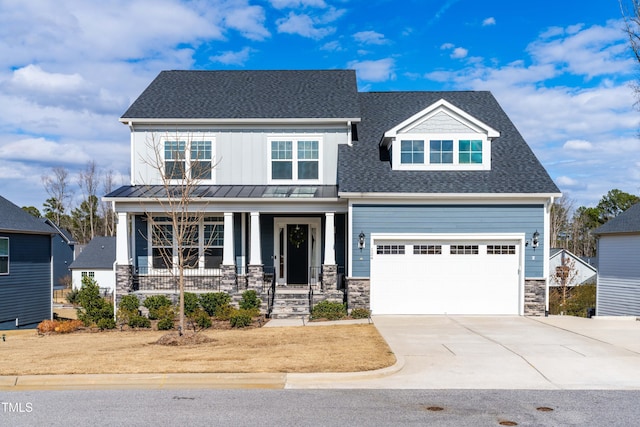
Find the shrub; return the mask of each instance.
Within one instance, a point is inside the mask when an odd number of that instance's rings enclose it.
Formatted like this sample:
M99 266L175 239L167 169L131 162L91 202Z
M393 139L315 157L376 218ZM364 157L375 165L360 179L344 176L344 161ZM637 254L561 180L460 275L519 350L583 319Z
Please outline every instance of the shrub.
M354 319L364 319L369 318L371 313L370 310L363 308L353 308L351 312L351 317Z
M82 309L77 309L78 319L82 321L87 327L93 324L98 324L99 320L110 319L113 323L115 328L115 322L113 318L113 304L107 301L101 297L99 287L96 281L87 275L82 280L82 285L78 294L78 303ZM103 321L102 325L107 325Z
M199 329L204 329L208 328L212 326L212 322L210 316L201 308L197 308L189 317L191 323L195 333Z
M151 320L143 316L136 314L129 318L128 325L133 328L150 328L151 326Z
M38 324L37 330L41 333L50 333L54 332L59 333L69 333L77 330L83 326L83 322L79 320L58 321L56 320L45 320Z
M231 316L235 314L238 310L234 307L228 304L227 305L219 307L216 311L216 319L223 321L225 321L230 320Z
M79 289L72 289L67 293L66 298L67 302L73 305L77 305L78 303L78 299Z
M228 306L231 301L231 296L224 292L219 292L215 293L209 293L201 294L199 298L201 307L206 311L209 316L217 316L217 312L220 307Z
M158 330L170 330L174 328L174 319L171 317L162 317L158 322L157 326Z
M338 302L325 300L319 303L314 306L311 312L311 319L319 319L336 320L343 319L346 315L346 308L345 304Z
M160 318L159 314L159 310L163 307L170 307L172 304L171 300L164 295L154 295L146 298L143 304L149 311L149 318L153 320Z
M122 297L121 302L120 300L119 308L125 310L129 311L138 312L140 304L139 300L137 296L132 294L130 294Z
M232 327L237 328L241 328L252 325L253 317L250 311L245 309L236 310L231 316L229 320Z
M193 293L185 292L184 295L184 311L186 316L190 316L198 309L200 305L199 303L199 299L197 295Z
M114 329L116 326L115 320L112 318L100 318L97 322L97 324L98 328L102 330L109 329Z
M258 296L255 290L248 290L243 292L241 300L239 304L240 308L246 310L253 309L257 309L259 310L262 303L261 299Z
M563 313L567 315L582 317L587 317L587 308L595 307L596 301L596 285L592 284L587 284L574 287L567 291L566 303L563 308L562 303L562 290L558 287L552 288L549 293L549 312L554 315Z

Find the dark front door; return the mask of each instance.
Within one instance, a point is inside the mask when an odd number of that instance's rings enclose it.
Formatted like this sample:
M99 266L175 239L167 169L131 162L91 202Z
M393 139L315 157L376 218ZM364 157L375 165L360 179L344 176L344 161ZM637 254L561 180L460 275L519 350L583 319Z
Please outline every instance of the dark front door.
M288 224L287 229L287 284L307 284L308 280L308 249L309 245L308 238L308 225L304 224Z

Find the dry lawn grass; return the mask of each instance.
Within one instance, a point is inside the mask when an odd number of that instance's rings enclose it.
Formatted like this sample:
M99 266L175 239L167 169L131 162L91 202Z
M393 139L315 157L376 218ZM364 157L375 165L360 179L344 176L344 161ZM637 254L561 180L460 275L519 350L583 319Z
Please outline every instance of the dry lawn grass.
M163 346L155 343L167 332L161 331L129 331L85 332L60 335L56 334L43 336L22 334L8 337L5 343L0 341L0 375L127 373L276 373L351 372L373 370L389 366L395 363L395 357L386 343L372 324L303 327L261 328L242 330L210 330L199 332L212 341L195 345L177 346Z

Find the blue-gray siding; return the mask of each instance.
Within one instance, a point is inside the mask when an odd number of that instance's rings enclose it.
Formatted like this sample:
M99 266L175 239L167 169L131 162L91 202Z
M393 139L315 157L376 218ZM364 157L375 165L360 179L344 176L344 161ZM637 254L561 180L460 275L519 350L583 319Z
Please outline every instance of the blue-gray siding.
M352 214L353 275L355 277L370 277L370 245L366 245L362 251L358 249L358 234L363 231L368 241L372 233L524 233L528 240L536 230L540 233L540 242L544 242L544 205L538 205L376 205L353 205ZM525 277L544 277L542 244L535 250L530 246L525 249Z
M52 295L51 288L51 235L0 233L0 237L10 237L10 275L0 275L0 330L16 329L16 319L18 319L18 327L34 327L43 320L50 318L51 314Z
M599 258L598 269L596 315L603 316L640 316L640 234L601 235L598 244L598 254Z

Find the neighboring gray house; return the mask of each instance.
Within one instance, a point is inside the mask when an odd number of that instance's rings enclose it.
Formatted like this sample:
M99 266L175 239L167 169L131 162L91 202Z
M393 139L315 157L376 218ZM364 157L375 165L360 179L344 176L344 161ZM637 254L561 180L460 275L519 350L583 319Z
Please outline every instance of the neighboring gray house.
M46 218L42 221L54 229L57 234L53 236L52 241L53 269L53 280L54 288L62 289L66 283L66 277L71 277L71 272L69 268L74 259L74 253L76 244L70 232L57 226L54 222Z
M543 315L548 306L549 210L560 191L490 92L358 92L355 71L349 70L262 71L167 71L160 73L119 120L131 130L131 184L107 194L118 216L116 271L118 280L117 294L163 292L176 295L169 272L173 265L159 254L171 253L175 264L178 246L164 208L168 200L163 181L178 195L182 176L199 176L191 210L200 217L196 236L187 246L194 263L189 272L188 290L195 292L256 290L267 302L267 311L299 303L288 290L295 286L305 300L344 299L350 308L366 307L379 314L498 314ZM148 167L150 157L160 161L160 168ZM160 230L166 238L155 238Z
M640 316L640 202L598 228L593 232L598 238L598 269L596 311L597 316Z
M549 271L550 281L549 286L560 286L560 281L552 279L558 272L557 268L563 266L567 265L571 262L575 271L575 274L570 274L572 279L566 286L571 287L586 284L596 284L597 272L596 268L588 263L582 258L575 255L571 252L565 249L554 248L550 250Z
M102 294L111 294L115 288L115 275L114 266L116 255L116 237L94 237L82 250L70 267L72 274L73 289L79 289L82 284L82 277L87 276L93 278L101 289Z
M46 224L7 200L0 196L0 330L24 328L33 328L43 320L52 318L52 237L56 232Z

